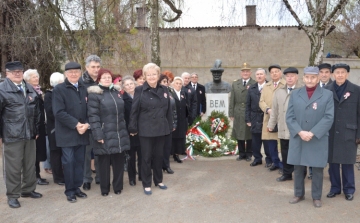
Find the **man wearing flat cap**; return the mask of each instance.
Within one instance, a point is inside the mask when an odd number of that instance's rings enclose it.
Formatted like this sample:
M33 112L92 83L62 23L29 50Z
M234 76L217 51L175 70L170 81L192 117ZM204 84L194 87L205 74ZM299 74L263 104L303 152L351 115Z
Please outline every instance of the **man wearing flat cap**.
M331 90L333 94L334 108L334 113L335 117L334 122L330 130L329 145L329 157L328 155L329 170L331 185L330 191L327 195L328 198L332 198L339 194L343 191L346 200L353 200L355 190L354 167L356 160L357 150L357 146L360 142L360 87L352 83L348 80L350 68L348 64L334 64L332 70L335 81L324 88Z
M12 208L20 208L19 197L41 198L42 194L35 192L36 184L35 168L36 150L36 145L35 140L38 136L40 121L39 99L37 94L31 85L27 84L23 79L23 66L20 61L7 62L5 66L6 74L6 78L0 85L0 138L4 145L3 153L4 165L4 177L6 186L8 201L8 205Z
M267 164L269 171L273 171L279 169L281 170L283 167L278 155L278 148L277 143L278 136L277 132L268 132L268 123L272 109L271 110L273 99L273 95L277 89L285 87L286 83L282 76L281 67L276 64L269 66L268 70L270 71L271 81L265 84L260 98L259 105L261 109L264 113L262 133L262 138L264 145L264 147L268 147L269 151L272 161L272 165Z
M330 64L326 63L321 63L323 64L318 65L319 71L319 76L320 80L319 83L320 87L324 87L333 82L331 78L332 68Z
M233 126L232 135L238 142L239 156L237 159L238 161L242 160L251 161L252 152L251 139L251 133L250 128L247 124L245 120L246 102L248 90L251 85L256 83L251 77L251 69L248 63L244 63L241 69L241 78L233 82L231 89L230 101L229 106L229 116L232 121L233 119Z
M271 133L277 124L278 132L278 137L280 140L282 161L283 165L283 174L276 179L279 183L287 180L292 180L292 175L294 168L292 164L288 164L287 160L289 147L289 142L290 134L286 124L286 113L290 96L293 90L300 88L302 86L298 82L298 71L295 67L290 67L285 69L283 73L284 73L286 84L285 86L279 88L274 94L271 110L270 118L267 127Z
M85 198L88 196L80 190L83 181L85 149L89 142L88 130L89 126L87 118L87 91L85 86L79 80L81 73L81 65L75 62L70 62L65 65L65 74L66 78L64 82L55 86L53 93L53 110L55 118L55 129L56 145L62 149L62 160L65 182L65 195L67 196L67 200L72 203L77 201L76 197Z
M289 150L287 160L288 164L294 165L294 197L288 202L294 204L304 200L305 191L304 180L306 176L306 170L307 166L311 166L313 170L312 184L311 188L313 203L314 207L322 207L321 201L323 182L323 168L327 165L328 149L328 133L334 120L334 105L332 93L328 90L322 88L318 85L319 79L318 75L319 71L318 67L305 67L303 79L305 86L295 90L291 93L288 107L286 115L286 123L290 133Z

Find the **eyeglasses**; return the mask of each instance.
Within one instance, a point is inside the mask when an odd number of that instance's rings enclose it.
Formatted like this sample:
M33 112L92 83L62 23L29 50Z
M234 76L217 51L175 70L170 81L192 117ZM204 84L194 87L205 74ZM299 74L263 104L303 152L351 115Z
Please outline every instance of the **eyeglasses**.
M127 84L123 85L125 86L131 86L135 84L133 83L129 83Z
M14 70L10 71L7 71L13 74L22 74L23 72L23 70Z

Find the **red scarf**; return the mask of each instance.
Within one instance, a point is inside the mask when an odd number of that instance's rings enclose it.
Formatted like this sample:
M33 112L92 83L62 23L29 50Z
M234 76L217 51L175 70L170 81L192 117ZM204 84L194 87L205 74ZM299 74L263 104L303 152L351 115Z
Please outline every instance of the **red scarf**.
M311 88L306 87L306 89L309 99L310 99L314 92L317 86L316 84L315 87Z

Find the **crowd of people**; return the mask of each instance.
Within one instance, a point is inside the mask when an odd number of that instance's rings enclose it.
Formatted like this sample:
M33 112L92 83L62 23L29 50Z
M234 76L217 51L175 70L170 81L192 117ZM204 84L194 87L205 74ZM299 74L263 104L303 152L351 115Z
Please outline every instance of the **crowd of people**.
M163 173L174 174L174 170L170 167L170 155L178 163L183 163L179 156L184 154L187 129L197 117L206 114L205 87L198 83L198 75L185 72L176 77L171 71L160 72L160 67L153 63L149 63L134 72L133 76L117 76L109 69L101 68L101 59L94 54L85 59L85 73L79 63L73 62L66 63L64 75L56 71L49 77L52 88L43 93L39 84L39 73L33 69L25 71L20 61L6 62L6 79L0 86L0 137L4 145L4 174L8 204L12 208L20 208L19 197L41 198L42 194L35 192L36 185L48 185L48 181L40 176L40 162L48 161L51 166L44 167L53 174L54 183L65 186L66 200L72 203L88 196L81 189L90 191L93 180L91 162L93 156L95 164L95 183L100 185L101 196L108 196L111 190L118 196L123 190L124 169L128 170L129 185L135 186L137 181L141 181L145 195L152 195L152 183L164 191L168 188L163 181ZM350 67L346 64L321 64L317 67L304 67L303 86L298 81L299 71L292 66L283 70L277 63L269 67L270 78L267 82L267 70L260 68L256 69L255 80L251 78L251 67L244 62L240 74L241 78L233 82L229 106L229 115L233 123L232 137L237 140L239 152L238 161L247 160L252 168L263 164L262 146L265 154L265 166L270 171L278 170L281 175L276 180L281 182L294 179L294 197L288 202L295 204L303 200L305 195L304 182L309 166L309 176L312 180L312 199L315 207L321 207L323 171L328 162L331 188L326 197L331 198L343 192L346 200L353 200L355 190L354 169L357 147L360 141L360 87L348 81ZM281 160L278 146L280 142Z
M187 128L197 116L203 115L206 111L205 91L201 91L198 103L196 88L203 90L203 86L197 83L198 75L186 73L176 77L169 71L160 72L160 67L152 63L147 64L141 69L136 70L132 76L116 76L110 69L101 68L101 59L95 55L91 55L85 59L85 70L83 74L81 65L75 62L66 63L64 74L56 72L50 75L50 84L52 88L43 93L39 84L40 74L34 69L25 70L20 61L6 62L6 77L4 82L0 84L0 97L1 137L4 147L4 177L7 191L8 205L12 208L20 208L19 197L41 198L42 194L35 191L37 185L48 185L49 181L40 176L40 162L48 163L43 166L47 172L52 174L54 183L65 186L66 199L72 203L87 196L84 190L90 190L93 181L100 186L101 196L108 196L112 187L113 192L118 195L123 189L124 170L127 169L130 186L135 186L137 174L146 195L151 195L152 178L156 187L164 190L168 188L163 182L163 171L169 174L175 173L170 166L170 158L171 154L176 162L182 163L179 155L185 154L185 140ZM92 158L94 159L95 171L91 166Z

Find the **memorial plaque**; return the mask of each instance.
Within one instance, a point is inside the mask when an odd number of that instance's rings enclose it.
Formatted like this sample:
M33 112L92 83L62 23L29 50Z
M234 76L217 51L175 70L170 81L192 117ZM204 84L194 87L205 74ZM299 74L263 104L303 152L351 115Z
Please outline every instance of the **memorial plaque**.
M228 116L229 102L229 93L206 93L206 100L207 104L206 113L207 116L210 116L211 112L215 110L215 111L224 112L225 115Z

